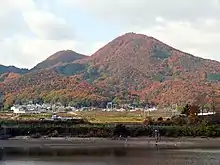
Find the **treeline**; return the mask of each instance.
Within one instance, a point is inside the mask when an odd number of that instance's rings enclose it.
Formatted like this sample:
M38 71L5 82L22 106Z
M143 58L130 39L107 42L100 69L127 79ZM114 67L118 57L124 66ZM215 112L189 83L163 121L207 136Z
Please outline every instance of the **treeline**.
M154 130L159 128L160 135L167 137L174 137L189 136L194 137L199 136L216 137L220 137L220 125L207 125L205 124L193 126L164 126L158 127L141 125L137 125L129 126L119 124L117 125L79 125L69 126L65 125L61 126L51 126L45 127L37 125L30 125L14 127L9 127L6 131L12 136L24 136L39 137L43 136L54 137L63 137L67 136L76 137L101 137L105 138L122 137L138 137L145 136L149 137L154 136Z
M103 98L99 100L100 99L95 99L87 97L83 98L76 98L74 99L66 98L62 96L55 96L57 97L43 98L38 98L31 100L15 100L13 103L17 105L23 105L32 102L30 103L37 104L41 104L45 103L54 104L58 104L58 103L64 106L70 106L78 108L83 107L94 107L105 108L109 100Z
M157 105L152 102L149 102L145 100L141 101L139 99L135 98L136 96L128 95L127 98L123 98L118 96L115 97L109 94L108 97L106 93L105 98L95 94L85 93L78 93L78 94L74 96L71 92L65 90L61 90L59 91L55 91L45 92L42 94L36 95L38 94L32 94L27 92L16 95L5 95L4 97L0 98L0 109L5 108L3 109L8 110L11 106L15 104L18 105L24 105L29 103L38 104L48 103L51 104L56 104L58 103L65 106L71 106L76 108L85 107L89 107L106 108L107 104L111 101L113 105L118 108L125 107L140 107L138 108L153 107Z
M159 118L156 120L149 120L148 122L144 121L143 123L129 124L112 123L108 124L92 124L85 120L54 121L43 121L37 120L33 121L11 120L0 120L1 130L3 133L4 128L13 136L24 136L39 137L43 136L54 137L62 137L66 136L81 137L107 137L109 138L122 136L123 137L127 137L154 136L155 129L159 130L161 136L173 137L188 136L194 137L197 136L220 137L220 119L219 115L214 115L216 116L197 117L193 120L185 116L178 116L168 119Z

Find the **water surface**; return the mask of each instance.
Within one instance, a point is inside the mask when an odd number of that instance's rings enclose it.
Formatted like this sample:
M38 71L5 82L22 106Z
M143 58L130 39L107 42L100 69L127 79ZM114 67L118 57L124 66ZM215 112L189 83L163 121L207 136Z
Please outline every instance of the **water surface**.
M0 165L220 165L220 150L205 150L199 149L177 150L153 149L123 148L106 148L104 149L90 149L62 151L63 150L55 150L41 151L37 149L19 151L14 149L6 149L1 151L1 157Z

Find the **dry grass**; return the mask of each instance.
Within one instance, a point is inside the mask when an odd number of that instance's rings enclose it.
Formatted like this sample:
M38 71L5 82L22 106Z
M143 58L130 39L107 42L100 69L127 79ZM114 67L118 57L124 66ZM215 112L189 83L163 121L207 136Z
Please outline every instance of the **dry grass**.
M112 123L116 122L127 123L139 123L143 122L145 118L149 116L156 120L160 117L163 117L164 119L169 118L173 115L172 114L171 112L165 112L161 110L162 111L159 111L145 112L145 115L143 111L129 112L105 112L99 111L81 112L77 112L78 115L84 118L93 123Z
M89 122L94 123L139 123L143 122L145 118L149 116L154 119L156 120L160 117L163 117L164 119L169 118L173 115L171 114L173 113L162 110L157 110L159 111L146 112L145 113L142 111L128 112L113 112L93 111L85 111L73 113L58 113L57 115L64 117L71 117L78 116L88 120ZM17 118L15 119L26 120L39 120L39 118L50 118L52 114L29 114L19 115L17 116L13 114L4 114L0 115L0 118L10 119Z
M109 112L95 111L92 111L88 112L78 112L78 115L86 119L90 122L95 123L105 123L124 122L128 123L130 122L134 123L135 122L142 122L143 120L143 114L142 116L140 112Z

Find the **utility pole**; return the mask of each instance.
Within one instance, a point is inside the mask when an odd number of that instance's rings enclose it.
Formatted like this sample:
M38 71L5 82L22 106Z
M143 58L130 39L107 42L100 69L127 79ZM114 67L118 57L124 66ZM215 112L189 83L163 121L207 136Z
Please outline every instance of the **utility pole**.
M146 119L146 115L145 110L147 109L143 108L144 119Z

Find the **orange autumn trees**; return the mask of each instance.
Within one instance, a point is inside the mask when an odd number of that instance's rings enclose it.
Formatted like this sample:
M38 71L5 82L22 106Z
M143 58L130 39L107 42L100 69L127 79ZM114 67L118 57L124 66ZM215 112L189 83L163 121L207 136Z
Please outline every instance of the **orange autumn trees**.
M96 87L83 81L81 82L74 77L62 76L54 72L44 72L35 72L34 74L22 76L20 78L13 81L7 82L7 84L3 85L5 105L5 108L12 106L15 102L19 102L24 103L28 101L34 100L41 99L45 102L52 103L60 102L64 105L68 105L70 102L74 102L80 105L85 106L90 106L94 105L99 106L102 102L106 102L109 100L104 96L100 95L98 91L100 90Z
M175 104L182 105L189 103L192 105L210 104L212 92L220 88L219 78L220 70L220 63L216 61L203 59L178 50L154 38L145 35L132 33L127 33L113 40L92 55L86 57L78 54L72 51L64 51L58 52L26 73L18 76L14 75L4 76L0 76L0 81L3 85L1 91L4 98L7 104L17 100L23 102L41 97L45 102L55 102L59 101L68 104L99 105L112 100L119 102L121 104L126 103L133 103L140 104L144 102L153 103L164 106L170 106ZM137 100L132 99L128 93L135 93L141 98ZM198 104L196 104L200 96L205 96L205 99ZM191 112L192 115L197 113ZM192 111L195 111L195 106Z
M182 114L184 114L189 118L190 122L194 123L195 121L196 123L196 118L200 112L200 106L196 105L191 105L187 104L183 109Z

